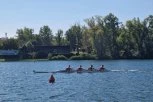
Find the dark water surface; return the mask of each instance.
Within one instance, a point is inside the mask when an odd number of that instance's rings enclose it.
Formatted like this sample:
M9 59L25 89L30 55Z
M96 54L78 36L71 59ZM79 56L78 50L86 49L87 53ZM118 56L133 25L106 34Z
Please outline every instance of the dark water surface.
M19 62L0 62L0 102L152 102L153 100L153 60L116 60L98 61L94 61L53 61ZM50 73L33 74L33 70L44 71L54 71L63 69L69 65L73 66L75 68L81 65L85 68L89 67L92 63L96 69L98 67L102 64L104 64L106 68L110 70L110 72L98 73L84 73L80 74L74 73L70 74L58 73L55 74L56 82L53 84L48 84L48 80L50 76Z

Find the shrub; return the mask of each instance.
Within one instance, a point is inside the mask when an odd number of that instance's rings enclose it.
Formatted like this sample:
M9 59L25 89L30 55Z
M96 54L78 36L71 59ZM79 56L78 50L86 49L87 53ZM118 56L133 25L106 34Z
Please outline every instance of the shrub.
M74 56L70 57L70 60L82 60L84 59L80 56Z
M50 60L68 60L66 59L68 58L63 55L56 55L58 56L54 56L49 59Z
M78 56L73 56L69 59L72 60L94 60L98 58L94 55L88 54L82 54Z

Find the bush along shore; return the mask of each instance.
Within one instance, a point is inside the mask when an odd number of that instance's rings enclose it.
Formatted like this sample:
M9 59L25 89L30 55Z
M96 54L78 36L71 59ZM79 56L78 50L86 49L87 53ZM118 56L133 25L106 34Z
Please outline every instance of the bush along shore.
M17 58L19 59L0 59L1 62L6 61L45 61L60 60L98 60L98 57L96 55L86 54L81 54L77 55L73 55L69 57L67 57L63 55L58 55L52 56L54 55L48 55L48 57L46 58L41 59L39 58L34 58L30 57L32 58L21 59Z
M75 55L68 57L64 56L64 55L50 56L49 54L48 59L49 60L94 60L98 59L96 55L86 54L78 54L80 55Z

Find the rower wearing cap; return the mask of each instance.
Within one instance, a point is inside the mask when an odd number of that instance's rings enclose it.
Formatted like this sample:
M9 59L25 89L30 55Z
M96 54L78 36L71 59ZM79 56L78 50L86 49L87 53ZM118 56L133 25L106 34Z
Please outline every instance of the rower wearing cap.
M72 67L71 69L70 64L67 69L66 67L66 72L71 72L72 71Z
M80 66L77 70L77 72L82 72L83 70L82 66L80 64Z
M88 69L88 71L93 71L94 69L92 64Z
M105 70L104 65L101 65L100 69L99 67L99 71L103 72Z

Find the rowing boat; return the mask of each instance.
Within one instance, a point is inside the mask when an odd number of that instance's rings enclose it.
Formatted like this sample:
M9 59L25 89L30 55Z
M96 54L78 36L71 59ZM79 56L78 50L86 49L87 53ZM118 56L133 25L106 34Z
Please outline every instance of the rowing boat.
M103 72L107 72L109 71L105 69L104 71L95 70L91 70L93 71L83 69L84 70L79 71L77 70L66 71L66 70L52 71L37 71L33 70L33 73L76 73L74 72L81 73L92 73Z

